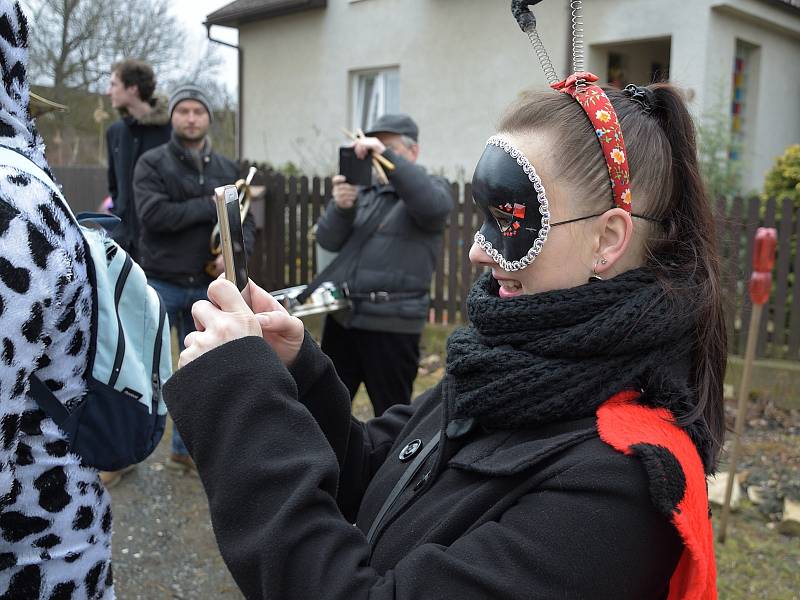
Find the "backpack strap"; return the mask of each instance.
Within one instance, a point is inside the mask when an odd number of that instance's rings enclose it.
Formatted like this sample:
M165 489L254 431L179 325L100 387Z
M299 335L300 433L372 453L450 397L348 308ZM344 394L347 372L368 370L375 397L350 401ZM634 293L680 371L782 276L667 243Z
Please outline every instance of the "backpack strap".
M29 392L36 401L39 407L44 410L53 421L64 431L64 425L70 416L69 412L57 399L50 390L34 373L29 376L30 388Z

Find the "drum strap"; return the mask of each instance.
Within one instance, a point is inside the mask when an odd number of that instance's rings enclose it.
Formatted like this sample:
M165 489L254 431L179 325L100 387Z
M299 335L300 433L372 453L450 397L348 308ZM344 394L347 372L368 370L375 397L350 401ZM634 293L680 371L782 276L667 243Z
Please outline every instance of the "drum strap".
M335 270L359 253L362 247L378 228L382 220L384 210L380 210L384 203L380 202L375 202L375 206L363 224L356 230L336 257L328 264L326 268L319 272L306 287L306 289L296 297L298 303L302 305L323 282L331 280L337 283L342 283L329 277Z
M427 291L411 292L398 292L372 291L367 293L356 293L348 292L347 296L352 300L365 300L374 303L379 303L397 301L408 299L420 298L424 296L428 293Z

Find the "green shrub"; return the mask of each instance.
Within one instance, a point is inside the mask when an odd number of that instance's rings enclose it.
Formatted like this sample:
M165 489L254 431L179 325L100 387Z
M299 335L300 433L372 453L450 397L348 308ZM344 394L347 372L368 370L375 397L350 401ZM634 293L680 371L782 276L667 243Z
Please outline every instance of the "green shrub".
M698 128L698 150L701 175L712 198L716 199L721 197L729 199L742 193L742 159L731 159L731 156L741 150L741 145L731 131L731 123L729 114L722 109L720 104L703 115Z
M800 143L788 147L782 156L777 159L775 165L766 175L763 195L763 199L775 198L778 203L787 200L792 202L795 208L800 208Z

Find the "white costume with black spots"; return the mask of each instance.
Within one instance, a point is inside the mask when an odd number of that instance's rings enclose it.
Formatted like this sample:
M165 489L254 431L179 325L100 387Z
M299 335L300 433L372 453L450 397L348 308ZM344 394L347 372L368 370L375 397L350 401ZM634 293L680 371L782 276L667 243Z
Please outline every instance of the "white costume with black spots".
M95 470L81 466L78 456L67 452L66 438L53 421L47 418L28 394L30 373L34 370L68 409L83 397L93 303L87 276L87 249L76 225L48 187L15 169L0 165L0 599L51 600L114 599L111 565L111 522L110 499ZM16 2L0 0L0 58L3 80L0 90L0 145L18 150L48 172L42 143L27 115L28 91L25 66L27 62L27 24Z

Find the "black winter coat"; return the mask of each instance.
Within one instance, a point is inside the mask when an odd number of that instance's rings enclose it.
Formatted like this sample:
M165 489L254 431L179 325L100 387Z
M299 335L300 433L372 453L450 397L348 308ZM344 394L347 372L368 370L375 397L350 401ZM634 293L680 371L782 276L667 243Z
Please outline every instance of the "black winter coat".
M368 330L404 333L419 333L427 320L431 277L441 250L444 228L453 205L450 187L446 179L430 175L421 167L406 160L388 149L383 154L396 165L396 170L388 171L389 185L378 185L360 190L355 207L341 210L332 200L317 224L317 241L324 249L335 252L344 250L360 229L376 223L375 231L363 244L359 252L335 268L331 275L334 282L346 282L354 297L354 308L345 321L340 314L335 315L345 326ZM382 292L375 303L367 298L371 292ZM386 292L390 300L384 300Z
M599 439L594 417L522 431L448 431L387 516L370 546L365 536L377 512L409 463L399 460L400 451L415 439L427 443L446 421L443 399L450 391L449 378L408 406L395 406L384 415L365 424L350 417L350 395L337 378L330 362L307 336L298 358L288 371L263 339L252 337L237 340L212 351L179 370L164 387L170 412L198 467L209 501L213 525L224 560L247 598L279 600L406 600L659 599L667 597L669 580L683 549L677 532L651 502L645 470L637 459L618 452Z
M113 230L113 238L138 261L138 249L139 227L134 203L133 180L135 166L139 158L147 151L165 143L170 139L171 131L170 119L167 110L168 101L165 97L155 96L153 109L149 114L138 120L130 116L125 116L112 124L106 131L106 144L108 156L108 181L109 193L113 201L113 213L121 219L121 223Z
M189 152L174 139L167 143L144 154L136 166L134 181L137 213L141 224L140 247L140 264L148 276L186 286L204 286L211 282L211 278L205 271L205 266L215 258L210 252L210 236L217 219L213 197L215 188L227 184L234 184L239 177L239 168L235 162L208 149L199 154ZM256 227L252 213L248 213L243 225L245 246L248 255L252 254L255 241Z

